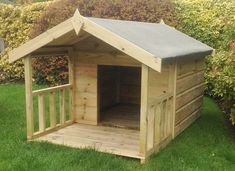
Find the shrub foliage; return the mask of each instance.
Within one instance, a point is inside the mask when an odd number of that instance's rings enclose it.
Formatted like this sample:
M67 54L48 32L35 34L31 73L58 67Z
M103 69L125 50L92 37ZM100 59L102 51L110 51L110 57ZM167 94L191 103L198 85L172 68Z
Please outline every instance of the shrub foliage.
M35 3L35 4L24 6L16 6L0 4L0 36L4 39L7 46L7 47L4 52L0 55L0 83L3 82L21 80L23 77L23 65L22 61L18 61L13 64L9 64L8 59L8 53L11 49L16 47L23 43L27 40L29 39L29 33L33 25L36 18L40 16L41 12L45 7L46 5L43 3Z
M217 55L207 59L207 70L205 75L207 86L207 93L212 96L217 97L220 99L224 109L227 112L231 114L231 118L230 118L233 124L235 124L235 71L235 52L231 51L222 51L222 50L215 54Z
M181 29L189 35L207 44L216 49L224 49L228 50L228 43L233 39L235 39L235 31L234 33L235 27L235 1L227 0L175 0L176 9L178 18L181 26Z

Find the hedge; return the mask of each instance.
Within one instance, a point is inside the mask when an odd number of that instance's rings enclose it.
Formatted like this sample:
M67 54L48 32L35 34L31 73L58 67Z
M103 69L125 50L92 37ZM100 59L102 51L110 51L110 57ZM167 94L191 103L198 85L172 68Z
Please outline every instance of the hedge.
M182 30L189 35L207 44L216 49L221 49L228 50L228 43L233 39L235 39L235 31L234 33L235 27L235 1L231 0L175 0L175 5L177 12L178 19Z
M12 64L8 64L8 53L11 49L16 47L23 43L29 39L29 34L33 25L35 21L40 15L47 5L46 3L35 3L35 4L23 6L16 6L0 4L0 36L4 39L7 46L7 47L4 52L0 56L0 83L5 82L22 80L24 76L23 73L23 65L22 61L18 61Z

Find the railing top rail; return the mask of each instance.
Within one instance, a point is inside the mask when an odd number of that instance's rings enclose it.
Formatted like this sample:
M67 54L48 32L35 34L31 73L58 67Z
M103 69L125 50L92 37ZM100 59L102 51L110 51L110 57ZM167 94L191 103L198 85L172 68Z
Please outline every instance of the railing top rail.
M154 100L150 105L152 105L150 106L158 104L173 97L173 93L166 93L164 94L163 94L159 96L155 99Z
M33 95L43 94L52 92L63 89L68 88L72 87L71 86L71 84L65 84L63 85L52 87L47 88L33 91L33 93L32 91Z

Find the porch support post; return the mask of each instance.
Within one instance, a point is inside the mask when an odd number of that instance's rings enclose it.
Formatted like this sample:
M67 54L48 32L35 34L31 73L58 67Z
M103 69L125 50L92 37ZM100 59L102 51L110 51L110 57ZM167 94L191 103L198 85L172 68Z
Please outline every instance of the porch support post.
M71 86L71 87L69 95L70 101L70 118L74 123L76 119L75 116L76 116L75 113L75 93L74 78L75 80L74 74L74 70L75 58L76 54L73 48L70 48L68 54L68 67L69 79L69 83Z
M148 73L149 67L143 64L142 63L141 72L141 102L140 119L140 155L145 158L147 153L147 123L148 105ZM144 159L140 161L143 163L144 161Z
M33 137L34 128L33 113L33 103L32 86L32 60L31 56L26 56L24 60L25 74L25 89L26 107L26 113L27 131L27 136L28 140L31 140Z

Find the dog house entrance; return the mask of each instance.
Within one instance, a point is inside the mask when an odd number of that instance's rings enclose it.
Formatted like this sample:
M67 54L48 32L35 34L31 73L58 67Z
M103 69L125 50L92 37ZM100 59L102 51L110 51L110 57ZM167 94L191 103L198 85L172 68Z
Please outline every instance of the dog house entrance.
M135 129L139 130L140 120L140 105L141 73L141 68L137 67L108 66L99 66L98 71L99 106L99 123L100 125L116 127L122 128Z

